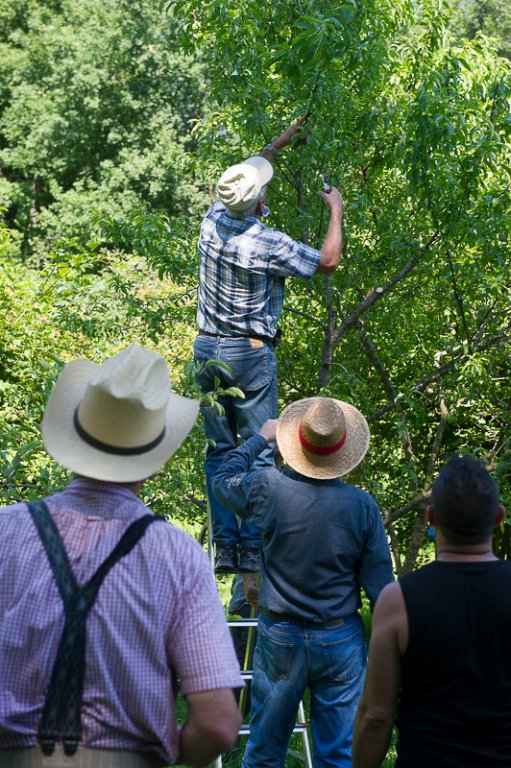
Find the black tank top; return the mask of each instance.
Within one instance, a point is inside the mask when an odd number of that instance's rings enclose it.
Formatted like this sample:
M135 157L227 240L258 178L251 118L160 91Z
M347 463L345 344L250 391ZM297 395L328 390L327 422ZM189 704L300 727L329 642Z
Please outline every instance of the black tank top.
M409 644L402 661L402 676L397 725L399 735L397 768L511 768L511 561L498 561L471 563L435 562L399 579L407 611L409 627Z

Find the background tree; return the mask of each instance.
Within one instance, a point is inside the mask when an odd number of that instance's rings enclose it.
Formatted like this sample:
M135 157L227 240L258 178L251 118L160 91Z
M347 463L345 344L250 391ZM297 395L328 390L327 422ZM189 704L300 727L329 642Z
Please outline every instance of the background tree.
M8 209L7 221L23 233L23 253L41 251L61 235L79 237L85 242L91 230L91 213L93 209L116 216L144 206L174 215L195 210L202 198L195 180L194 165L190 151L194 144L190 123L202 110L205 85L200 65L176 51L172 28L165 24L157 2L150 0L62 0L46 3L29 0L0 0L0 198Z
M507 0L453 0L453 15L451 27L455 34L472 39L481 33L496 41L497 49L500 55L511 58L511 8Z

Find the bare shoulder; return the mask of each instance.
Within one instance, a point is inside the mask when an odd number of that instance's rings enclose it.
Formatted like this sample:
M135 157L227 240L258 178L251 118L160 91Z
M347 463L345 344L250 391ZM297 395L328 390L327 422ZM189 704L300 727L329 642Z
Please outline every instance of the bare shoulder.
M408 624L406 610L402 591L398 581L394 581L386 585L377 599L373 615L372 634L377 637L382 634L390 634L396 639L399 647L400 653L403 654L406 649L408 638Z
M379 608L379 611L388 610L392 608L397 609L402 608L404 611L404 602L401 588L398 581L394 581L387 584L380 593L376 602L375 609L375 614Z

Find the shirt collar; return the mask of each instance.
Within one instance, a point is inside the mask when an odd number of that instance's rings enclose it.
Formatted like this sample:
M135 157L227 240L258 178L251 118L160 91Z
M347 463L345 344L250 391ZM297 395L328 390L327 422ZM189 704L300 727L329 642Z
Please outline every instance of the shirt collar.
M74 491L86 491L108 495L122 496L128 500L138 499L137 495L132 491L124 486L111 482L102 481L77 475L73 478L67 489Z

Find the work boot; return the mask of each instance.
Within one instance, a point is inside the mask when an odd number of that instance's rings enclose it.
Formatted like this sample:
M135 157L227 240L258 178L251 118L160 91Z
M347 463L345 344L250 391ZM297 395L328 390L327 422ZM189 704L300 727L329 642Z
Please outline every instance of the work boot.
M236 544L224 543L219 542L215 544L215 572L220 573L233 573L237 571L238 561Z
M260 555L259 548L251 548L242 546L240 550L238 569L238 573L252 573L260 571Z

